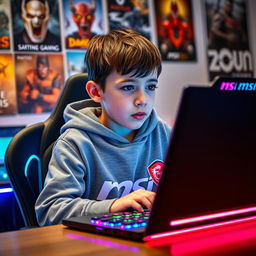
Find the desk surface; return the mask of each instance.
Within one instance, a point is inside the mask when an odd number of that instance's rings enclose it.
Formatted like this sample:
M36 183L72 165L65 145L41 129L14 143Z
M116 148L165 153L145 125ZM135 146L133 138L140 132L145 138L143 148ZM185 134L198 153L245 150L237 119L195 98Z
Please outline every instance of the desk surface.
M147 243L136 242L80 231L69 229L62 225L58 225L8 232L0 233L0 255L8 256L15 255L23 256L38 255L50 256L53 255L59 256L70 255L101 255L105 256L126 255L130 256L135 255L151 256L166 255L243 255L256 255L256 221L248 223L239 224L228 227L199 232Z

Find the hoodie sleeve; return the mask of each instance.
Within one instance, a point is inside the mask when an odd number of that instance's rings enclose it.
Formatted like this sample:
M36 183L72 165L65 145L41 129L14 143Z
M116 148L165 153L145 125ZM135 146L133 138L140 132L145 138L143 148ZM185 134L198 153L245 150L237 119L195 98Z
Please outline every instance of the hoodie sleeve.
M61 139L56 144L53 150L52 157L49 164L49 169L46 178L43 190L41 192L35 204L35 209L38 222L40 226L56 224L61 223L62 219L75 216L81 216L91 214L101 214L109 212L109 209L115 199L99 201L86 199L84 197L87 184L86 185L84 177L87 173L85 161L82 158L77 150L67 142Z

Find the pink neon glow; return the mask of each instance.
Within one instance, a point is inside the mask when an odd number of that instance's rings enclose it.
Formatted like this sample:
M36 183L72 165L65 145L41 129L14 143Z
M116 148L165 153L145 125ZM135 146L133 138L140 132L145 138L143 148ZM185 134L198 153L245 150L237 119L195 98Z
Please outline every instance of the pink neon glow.
M68 233L64 235L66 236L75 239L87 241L87 242L96 244L101 245L107 246L108 247L112 247L121 250L126 250L131 251L135 253L137 253L141 250L139 248L130 246L125 244L114 242L113 242L109 240L97 238L85 236L80 235L71 233Z
M154 239L163 238L168 236L172 236L186 233L194 231L204 230L205 229L217 227L221 227L226 225L231 224L239 223L247 221L256 220L256 216L252 216L254 217L248 217L240 219L228 221L217 223L207 225L203 225L198 227L189 228L176 231L172 231L158 234L151 235L144 238L143 240L145 241L149 241Z
M213 214L206 215L189 218L177 220L174 220L170 222L170 226L176 226L180 225L185 224L196 222L213 219L235 215L256 211L256 207L248 207L250 208L245 208L236 210L221 212Z

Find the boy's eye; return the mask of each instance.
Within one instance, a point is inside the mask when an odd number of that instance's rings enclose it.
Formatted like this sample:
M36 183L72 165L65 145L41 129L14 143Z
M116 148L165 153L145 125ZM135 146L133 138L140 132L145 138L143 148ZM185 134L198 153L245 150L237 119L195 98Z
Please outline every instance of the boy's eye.
M121 87L121 90L128 91L130 91L134 89L134 86L130 85L126 85L126 86Z
M147 89L151 91L155 91L156 89L157 87L158 89L157 85L149 85L148 84Z

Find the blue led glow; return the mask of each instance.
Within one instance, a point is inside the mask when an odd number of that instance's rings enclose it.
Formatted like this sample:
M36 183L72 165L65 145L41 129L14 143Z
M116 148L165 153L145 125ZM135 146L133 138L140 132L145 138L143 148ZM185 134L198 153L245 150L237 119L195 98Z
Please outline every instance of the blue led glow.
M8 193L13 192L13 189L9 187L7 188L2 188L0 189L0 193Z
M41 171L41 163L40 159L36 154L35 156L34 154L30 156L27 161L25 167L24 172L26 177L28 178L28 174L29 166L32 160L35 160L33 159L37 160L38 166L38 177L39 191L43 190L42 189Z

